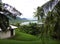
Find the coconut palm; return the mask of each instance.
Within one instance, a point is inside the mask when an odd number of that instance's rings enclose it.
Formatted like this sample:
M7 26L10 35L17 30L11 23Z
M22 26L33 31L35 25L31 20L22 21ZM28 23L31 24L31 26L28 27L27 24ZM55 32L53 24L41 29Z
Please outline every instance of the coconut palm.
M45 21L46 32L48 32L50 29L50 34L54 37L60 39L60 0L57 4L57 6L56 4L52 11L48 13Z
M38 18L37 19L38 21L42 20L44 16L44 12L42 7L37 7L37 10L34 15L36 15L34 16Z
M41 7L38 7L36 13L37 18L38 16L38 21L40 17L41 17L45 14L46 14L46 16L44 26L44 34L49 36L53 34L55 36L58 38L60 37L60 1L58 0L51 0L45 4ZM41 12L42 10L43 12L42 13L44 14L41 14ZM42 8L44 9L39 9ZM42 16L41 16L41 15L42 15Z

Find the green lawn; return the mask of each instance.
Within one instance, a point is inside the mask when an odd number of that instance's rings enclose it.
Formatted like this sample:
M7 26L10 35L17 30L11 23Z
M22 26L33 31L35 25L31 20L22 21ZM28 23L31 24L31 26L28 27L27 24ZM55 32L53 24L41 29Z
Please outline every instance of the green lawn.
M42 44L43 43L38 37L24 33L17 31L16 32L16 36L12 38L0 40L0 44ZM48 40L50 41L46 40L45 39L45 43L48 44L60 44L60 41L58 40Z
M35 41L40 39L35 36L28 34L20 32L16 30L16 35L14 36L16 37L10 38L14 40L25 41Z
M0 44L42 44L42 41L23 41L11 40L0 40ZM50 41L48 42L50 43L46 42L45 41L46 44L60 44L60 41L57 41L53 40L55 41L52 40Z
M0 44L40 44L40 42L38 41L22 41L10 40L0 40Z

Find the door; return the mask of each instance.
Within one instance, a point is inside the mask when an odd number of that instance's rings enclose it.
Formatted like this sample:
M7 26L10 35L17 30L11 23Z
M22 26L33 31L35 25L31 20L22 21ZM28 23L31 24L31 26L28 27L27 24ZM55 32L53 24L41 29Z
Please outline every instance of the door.
M11 36L13 36L13 29L11 29Z

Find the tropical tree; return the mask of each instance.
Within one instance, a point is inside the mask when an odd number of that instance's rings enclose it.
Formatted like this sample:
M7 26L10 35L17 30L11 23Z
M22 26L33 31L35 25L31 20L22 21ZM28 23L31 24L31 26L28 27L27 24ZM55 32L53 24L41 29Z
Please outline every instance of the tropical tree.
M3 3L2 4L2 0L0 0L0 29L1 27L2 31L6 31L9 26L9 22L10 16L12 18L16 18L17 15L21 15L21 13L13 7L7 4ZM9 9L8 10L8 8L9 8Z
M60 0L59 3L55 6L54 10L55 8L55 13L57 13L57 17L56 15L57 18L57 21L54 28L54 36L59 39L60 39Z
M52 11L48 13L45 21L45 29L47 34L52 36L55 38L56 38L60 39L60 4L59 6L60 2L59 0L59 3L54 7ZM48 34L48 33L49 33L50 34Z
M37 7L37 11L35 12L33 13L35 13L34 16L38 18L37 19L38 21L43 19L44 15L44 12L42 7Z
M38 21L39 19L40 18L45 15L46 12L46 16L44 20L45 21L44 24L44 30L42 29L41 33L42 31L42 36L46 37L45 36L49 38L51 36L55 37L56 38L60 38L60 1L56 0L51 0L45 4L41 7L38 7L35 15L38 17ZM44 14L41 14L41 12L42 10L43 12L42 13ZM40 9L41 8L43 9Z

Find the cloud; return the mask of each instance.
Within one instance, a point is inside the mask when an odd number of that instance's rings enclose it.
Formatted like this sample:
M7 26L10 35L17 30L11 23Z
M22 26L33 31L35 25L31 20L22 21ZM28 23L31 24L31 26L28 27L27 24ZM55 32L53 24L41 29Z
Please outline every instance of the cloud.
M48 1L50 0L4 0L2 1L11 5L17 9L17 10L21 11L23 15L21 17L29 18L33 18L33 14L34 10L35 9L39 6L41 6Z

